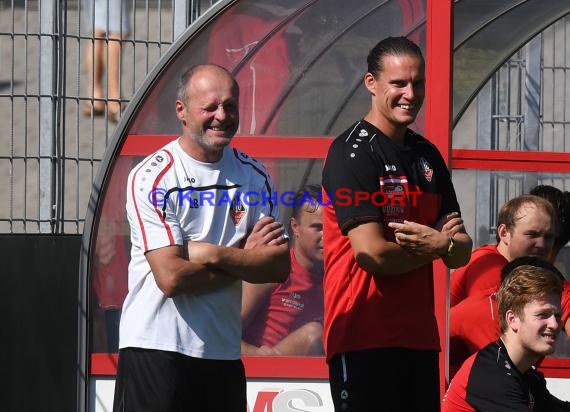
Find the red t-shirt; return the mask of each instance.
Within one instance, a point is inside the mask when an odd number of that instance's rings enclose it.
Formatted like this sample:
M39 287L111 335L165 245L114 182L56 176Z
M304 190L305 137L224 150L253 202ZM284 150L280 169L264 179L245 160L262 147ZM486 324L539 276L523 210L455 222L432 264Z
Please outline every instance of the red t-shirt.
M469 296L450 309L450 323L449 336L450 334L449 365L450 377L453 377L466 359L491 342L496 341L500 335L498 315L498 308L496 298L498 286L485 291Z
M497 245L485 245L473 250L469 263L465 266L454 271L451 276L450 306L453 307L468 296L494 288L497 289L501 282L500 274L503 267L508 263L507 259L498 252Z
M243 340L258 347L262 345L272 347L276 345L289 334L305 324L312 321L322 322L323 316L323 300L322 275L313 275L297 262L292 248L290 252L291 260L291 271L288 280L276 285L270 294L267 309L263 311L252 321L250 325L243 333Z

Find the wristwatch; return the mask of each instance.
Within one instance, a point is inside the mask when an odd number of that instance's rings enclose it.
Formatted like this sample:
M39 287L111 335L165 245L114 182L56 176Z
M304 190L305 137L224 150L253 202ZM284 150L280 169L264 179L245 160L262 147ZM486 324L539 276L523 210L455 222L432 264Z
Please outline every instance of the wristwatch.
M441 255L441 257L450 257L454 255L455 251L455 245L452 237L450 236L448 237L449 241L449 244L447 250L445 254Z

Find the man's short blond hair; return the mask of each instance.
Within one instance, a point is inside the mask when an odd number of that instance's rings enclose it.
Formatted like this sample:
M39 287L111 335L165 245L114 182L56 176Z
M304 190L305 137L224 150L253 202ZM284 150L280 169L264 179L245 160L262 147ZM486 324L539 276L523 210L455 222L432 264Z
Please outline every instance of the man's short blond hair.
M499 289L497 296L499 316L499 320L501 333L506 332L508 327L505 316L507 311L510 310L520 317L524 317L524 307L529 303L536 300L545 298L553 295L561 298L563 287L562 281L556 273L542 267L527 265L515 267L505 278Z

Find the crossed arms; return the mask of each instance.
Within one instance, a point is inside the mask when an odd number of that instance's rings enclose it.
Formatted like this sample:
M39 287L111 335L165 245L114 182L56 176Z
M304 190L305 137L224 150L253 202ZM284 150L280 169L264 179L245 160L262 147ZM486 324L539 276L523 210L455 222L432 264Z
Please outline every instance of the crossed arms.
M177 245L169 246L148 251L145 255L158 286L167 297L171 297L181 294L198 294L211 292L224 287L237 280L244 280L251 283L282 282L287 278L290 268L288 241L283 235L284 231L283 225L268 215L257 222L248 236L243 248L221 246L205 242L189 242L183 246Z
M427 264L440 257L449 268L456 268L466 264L469 260L472 247L472 240L466 232L463 222L458 213L454 212L441 219L434 228L413 222L395 223L389 223L389 227L395 230L396 242L388 241L385 237L382 223L372 222L361 224L349 230L348 235L357 262L364 270L375 275L388 276L405 273ZM446 255L451 237L453 239L455 250L452 255Z

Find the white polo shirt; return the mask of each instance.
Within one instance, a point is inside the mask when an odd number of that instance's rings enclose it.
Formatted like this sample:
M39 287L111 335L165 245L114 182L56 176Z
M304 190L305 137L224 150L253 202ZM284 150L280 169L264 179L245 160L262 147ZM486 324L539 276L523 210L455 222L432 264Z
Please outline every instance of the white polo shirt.
M185 154L176 139L142 161L131 172L128 179L126 208L131 230L132 251L129 267L129 291L124 303L120 325L120 348L135 347L172 351L199 358L228 360L240 358L241 324L241 281L237 280L230 286L211 293L195 295L185 294L170 298L166 297L157 286L145 255L147 251L171 245L182 245L184 241L203 241L219 245L238 247L257 221L264 216L270 215L280 220L274 187L266 170L259 162L231 147L226 147L221 160L216 163L202 163Z

